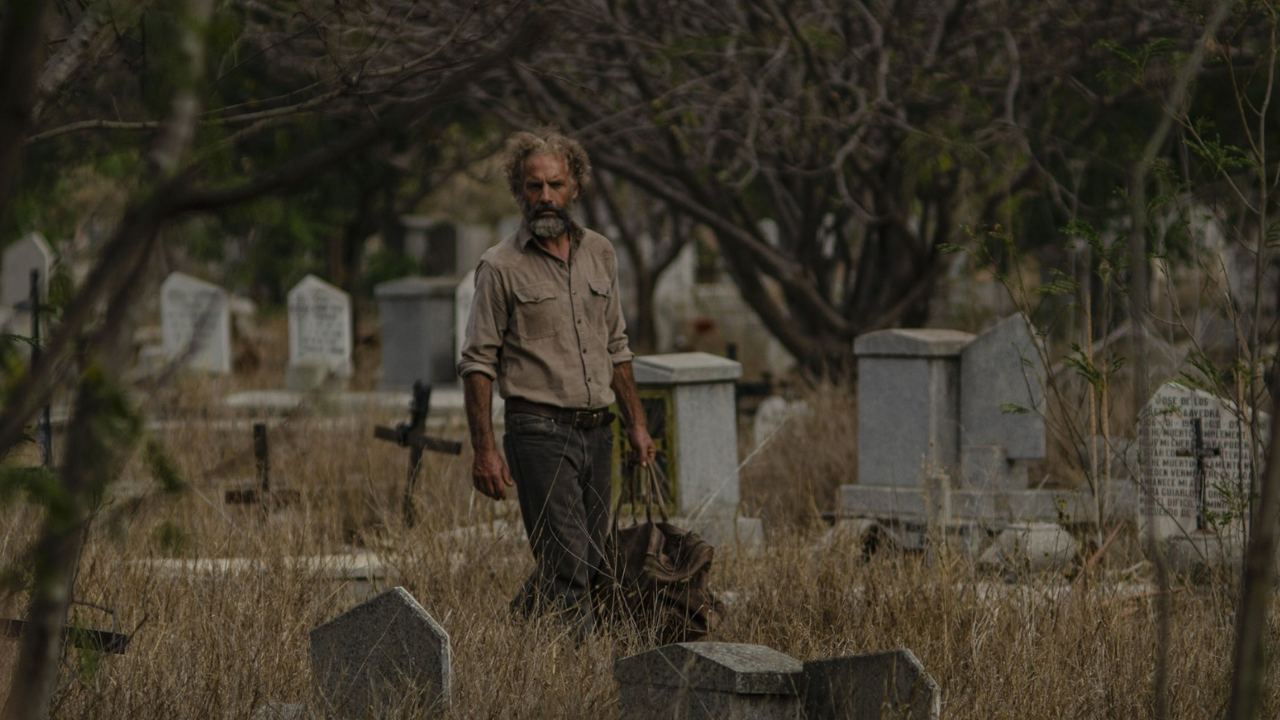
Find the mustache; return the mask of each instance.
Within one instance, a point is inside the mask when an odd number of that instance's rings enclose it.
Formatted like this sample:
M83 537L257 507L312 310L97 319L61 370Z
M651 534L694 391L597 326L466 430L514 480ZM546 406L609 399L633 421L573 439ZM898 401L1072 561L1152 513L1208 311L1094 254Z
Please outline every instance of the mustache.
M565 208L559 207L552 203L546 202L533 205L530 209L530 214L535 216L550 212L564 220L568 221L569 217L568 211Z

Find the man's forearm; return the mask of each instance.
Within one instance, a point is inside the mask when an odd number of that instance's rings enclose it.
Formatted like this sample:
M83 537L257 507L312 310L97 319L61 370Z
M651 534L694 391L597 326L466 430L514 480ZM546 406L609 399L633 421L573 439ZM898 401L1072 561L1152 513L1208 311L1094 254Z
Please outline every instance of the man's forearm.
M496 449L492 423L492 380L481 372L471 372L464 377L464 393L465 405L473 450L478 454Z
M630 428L647 428L647 422L640 403L632 369L632 364L630 361L614 364L611 386L615 394L618 406L625 424Z

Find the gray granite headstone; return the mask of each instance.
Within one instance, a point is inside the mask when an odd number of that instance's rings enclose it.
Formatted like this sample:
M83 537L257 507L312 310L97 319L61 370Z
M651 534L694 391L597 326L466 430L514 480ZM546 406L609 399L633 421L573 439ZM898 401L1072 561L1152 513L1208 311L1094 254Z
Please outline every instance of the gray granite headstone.
M1252 478L1252 459L1249 428L1231 403L1204 391L1192 389L1176 382L1169 382L1159 388L1141 412L1139 420L1139 462L1143 483L1140 519L1144 520L1150 513L1157 537L1162 538L1200 531L1218 530L1239 523ZM1197 521L1201 502L1197 488L1194 428L1198 419L1201 429L1202 451L1215 454L1203 458L1205 508L1210 522L1208 527L1199 527Z
M231 372L231 323L227 291L219 286L179 272L173 272L162 283L160 302L164 351L169 360L181 360L190 369L212 373L227 374Z
M30 296L30 276L32 270L39 271L42 299L47 298L48 281L54 258L52 250L45 239L38 233L29 233L6 247L2 257L2 279L0 279L0 305L11 308L27 301Z
M456 280L408 277L380 284L375 289L378 306L382 352L379 391L405 391L411 389L416 380L436 385L456 383L454 343L456 335L454 325Z
M620 719L627 720L657 718L756 720L798 720L801 716L801 699L799 695L803 666L794 658L764 646L731 643L699 642L668 645L622 659L615 663L614 674L620 688Z
M941 695L939 687L910 650L903 648L892 651L812 661L804 663L804 711L806 720L838 720L858 718L871 718L887 720L937 720L940 716Z
M339 718L380 717L391 711L413 709L442 713L448 709L451 695L451 652L449 636L403 587L394 587L310 632L310 652L313 678L323 707Z
M345 379L352 374L352 357L351 304L347 293L313 275L308 275L288 293L290 377L294 377L301 368L310 368Z
M1003 448L1005 457L1011 460L1044 458L1046 450L1044 415L1044 369L1029 322L1023 314L1017 314L1006 318L968 344L961 354L961 448L991 446Z
M858 484L922 488L927 477L940 473L955 475L959 462L958 410L960 390L959 354L973 339L972 335L960 331L936 329L892 329L869 333L856 338L854 350L858 365Z

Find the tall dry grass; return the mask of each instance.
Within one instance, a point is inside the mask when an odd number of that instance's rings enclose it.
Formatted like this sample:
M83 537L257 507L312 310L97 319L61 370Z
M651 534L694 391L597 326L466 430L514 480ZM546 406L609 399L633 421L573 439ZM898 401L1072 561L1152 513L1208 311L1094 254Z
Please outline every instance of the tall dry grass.
M266 701L301 702L311 697L307 639L308 630L347 609L364 587L284 562L287 557L372 549L394 566L393 584L403 584L452 635L454 690L451 718L610 717L618 710L611 662L645 647L641 639L603 635L578 649L551 624L515 622L508 616L507 602L532 565L513 502L494 503L470 492L467 458L431 456L419 484L420 523L409 531L399 525L398 495L404 472L405 452L370 439L371 424L400 418L370 413L345 429L331 429L321 420L296 419L272 431L274 479L303 493L299 505L267 516L252 507L225 506L220 495L237 478L250 479L253 468L249 428L227 433L199 422L158 432L191 485L184 494L127 497L150 484L141 462L133 465L95 524L82 561L76 599L114 609L118 628L135 633L126 655L99 657L72 650L65 657L55 714L59 718L244 718ZM827 528L813 514L831 507L833 489L852 474L852 396L824 387L810 401L816 412L744 467L744 501L770 521L768 547L756 556L721 547L714 567L713 584L728 599L728 618L715 634L717 640L766 644L804 659L906 646L913 650L942 686L944 718L1138 718L1151 716L1155 607L1141 559L1119 545L1086 574L1024 578L1015 584L976 573L967 557L942 550L925 556L882 553L867 562L851 541L820 543ZM1226 699L1235 589L1229 582L1174 588L1172 711L1177 719L1221 716ZM268 571L172 577L146 560L173 558L241 557L263 559ZM17 559L38 519L28 507L5 509L0 554L6 563ZM103 611L77 606L74 621L104 628L113 622ZM1271 670L1267 714L1280 712L1275 669ZM1 610L10 617L21 612L22 596L9 596ZM196 416L210 408L171 406L166 414ZM497 528L492 532L449 533L464 525ZM0 646L8 670L13 643ZM408 702L401 715L414 718L418 709ZM460 424L448 433L463 438Z

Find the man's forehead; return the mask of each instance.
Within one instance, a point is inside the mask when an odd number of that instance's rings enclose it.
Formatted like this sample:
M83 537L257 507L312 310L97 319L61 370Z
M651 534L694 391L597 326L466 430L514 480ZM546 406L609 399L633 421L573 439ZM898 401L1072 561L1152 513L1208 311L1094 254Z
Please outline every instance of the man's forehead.
M556 154L548 153L536 153L528 156L524 162L525 173L527 178L537 176L545 179L549 179L559 176L563 177L568 174L567 164L563 158Z

